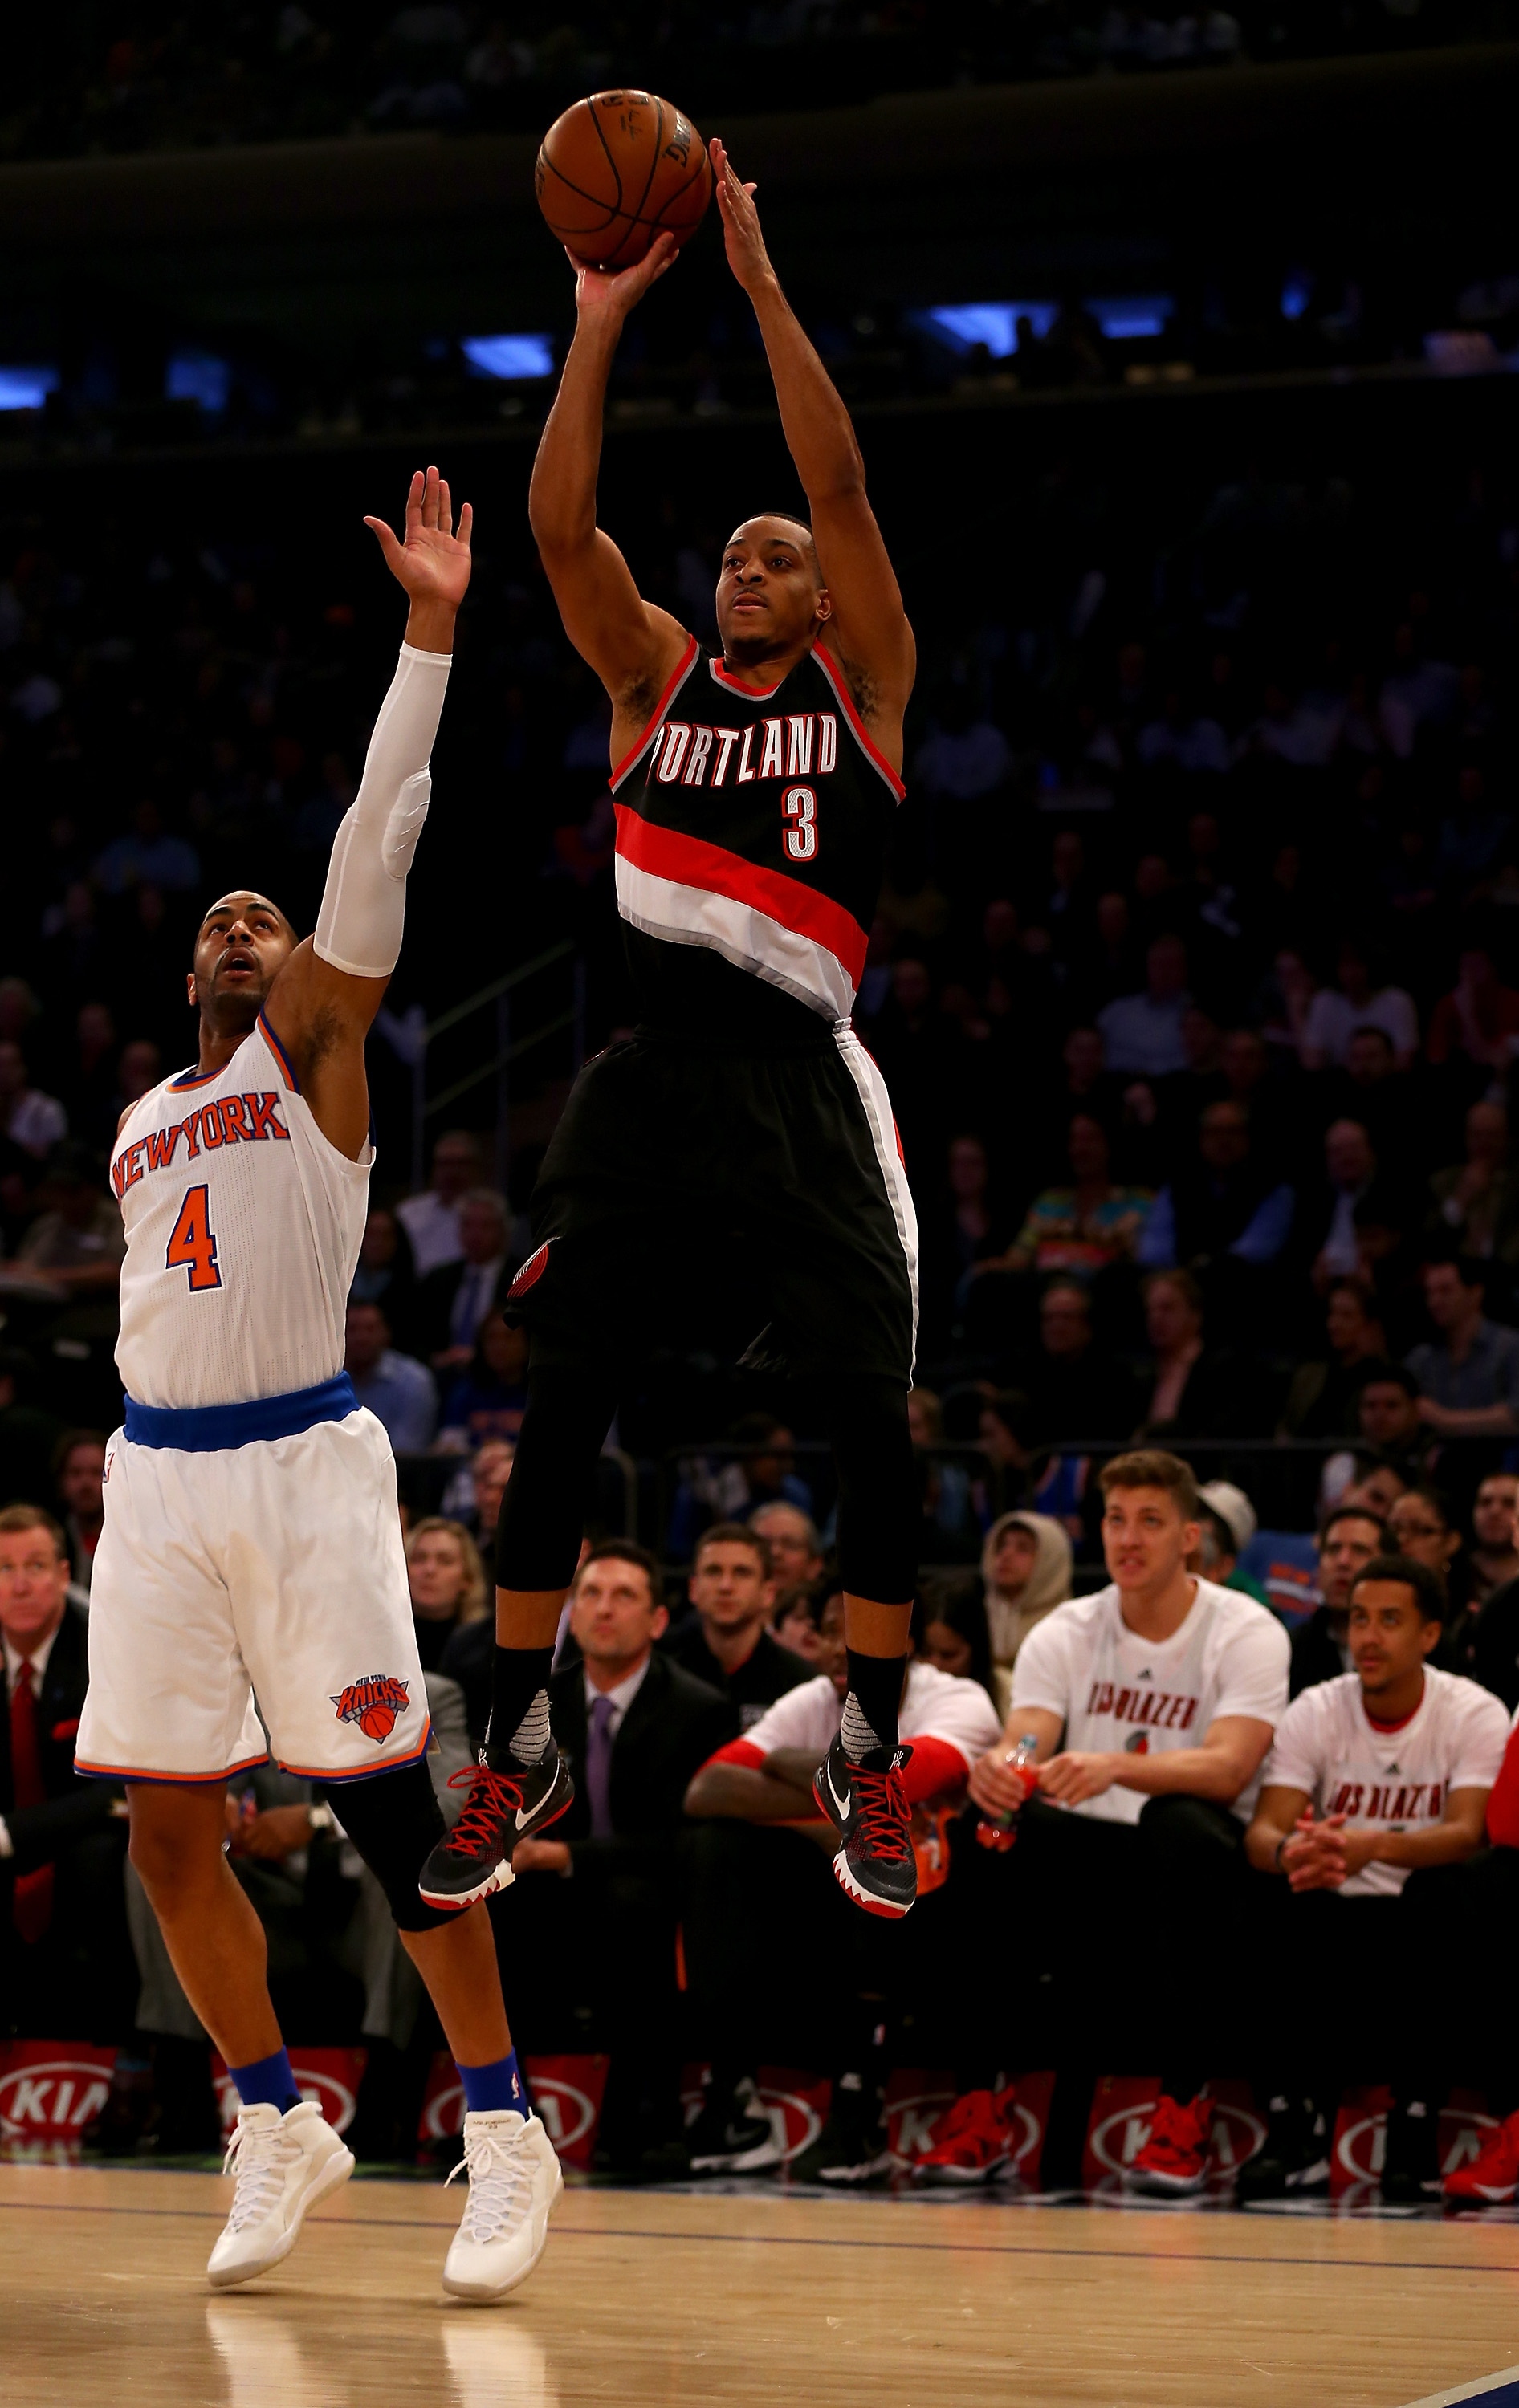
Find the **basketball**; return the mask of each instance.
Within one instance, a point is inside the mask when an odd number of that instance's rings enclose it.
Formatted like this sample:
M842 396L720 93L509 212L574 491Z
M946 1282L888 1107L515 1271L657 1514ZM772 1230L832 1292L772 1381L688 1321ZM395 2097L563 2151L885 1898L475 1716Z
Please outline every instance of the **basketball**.
M594 93L564 112L550 128L539 150L534 185L540 210L553 236L584 264L616 270L638 265L661 231L669 231L682 246L696 230L711 197L713 179L704 143L690 121L670 103L643 91L617 90Z

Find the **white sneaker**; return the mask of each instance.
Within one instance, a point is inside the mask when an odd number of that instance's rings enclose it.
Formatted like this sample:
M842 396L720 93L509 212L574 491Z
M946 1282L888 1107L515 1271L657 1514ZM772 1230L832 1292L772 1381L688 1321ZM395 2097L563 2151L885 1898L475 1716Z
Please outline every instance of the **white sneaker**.
M563 2188L558 2158L541 2120L509 2110L466 2114L464 2125L465 2158L448 2179L466 2173L470 2186L463 2220L447 2255L442 2279L444 2290L460 2299L485 2303L504 2297L528 2277L544 2250L549 2215Z
M308 2210L349 2178L356 2161L315 2102L301 2102L282 2114L270 2103L241 2107L222 2171L236 2172L236 2186L231 2214L208 2263L208 2281L218 2289L247 2282L279 2263L293 2248Z

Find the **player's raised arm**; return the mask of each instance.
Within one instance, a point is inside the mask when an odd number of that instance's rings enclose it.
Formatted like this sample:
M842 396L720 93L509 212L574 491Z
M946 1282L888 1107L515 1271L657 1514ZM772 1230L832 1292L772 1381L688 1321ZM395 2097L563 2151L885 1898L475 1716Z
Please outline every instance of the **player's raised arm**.
M399 955L405 914L406 882L430 800L429 762L447 687L456 615L470 580L472 509L464 504L455 531L448 482L432 466L412 478L401 538L385 521L367 516L389 567L411 603L396 673L377 718L358 793L336 836L315 935L295 948L271 988L265 1015L293 1061L318 1125L333 1143L357 1159L365 1139L369 1113L362 1048Z
M878 742L900 767L901 718L911 690L915 667L915 644L892 565L867 494L864 465L849 413L810 341L787 303L765 247L751 187L740 182L720 140L709 145L728 262L754 308L772 373L785 437L809 503L820 569L834 607L828 638Z
M620 550L596 523L596 494L606 390L620 335L628 313L677 255L673 238L661 234L641 264L614 275L571 261L577 275L577 326L556 396L539 443L529 493L529 520L567 636L608 689L615 710L611 750L614 762L638 739L689 638L671 615L643 600Z

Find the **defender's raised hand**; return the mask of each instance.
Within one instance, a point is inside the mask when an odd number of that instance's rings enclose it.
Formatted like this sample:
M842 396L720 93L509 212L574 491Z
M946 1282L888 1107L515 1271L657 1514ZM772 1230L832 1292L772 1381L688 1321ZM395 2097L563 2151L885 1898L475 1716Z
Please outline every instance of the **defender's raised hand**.
M398 538L387 521L367 515L364 523L375 533L389 569L411 598L413 621L421 614L426 621L446 614L450 624L467 590L471 570L472 508L463 504L455 533L449 485L434 466L413 474L406 506L404 538ZM408 641L423 641L408 624ZM424 649L449 649L445 646L423 643Z
M752 292L756 282L774 274L766 249L752 196L757 188L753 182L745 183L739 180L722 141L714 138L708 148L714 177L714 192L723 223L726 254L731 268L743 289Z

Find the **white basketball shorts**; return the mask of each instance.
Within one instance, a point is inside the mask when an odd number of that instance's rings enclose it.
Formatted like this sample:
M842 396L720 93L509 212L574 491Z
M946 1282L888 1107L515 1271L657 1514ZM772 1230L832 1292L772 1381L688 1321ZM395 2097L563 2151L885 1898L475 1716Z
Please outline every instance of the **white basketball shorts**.
M359 1778L420 1759L429 1743L428 1709L413 1627L391 1446L381 1423L359 1408L291 1434L203 1452L136 1443L118 1430L107 1451L104 1530L94 1557L89 1621L89 1686L76 1746L77 1770L99 1777L174 1783L217 1782L272 1755L286 1770L332 1782Z

